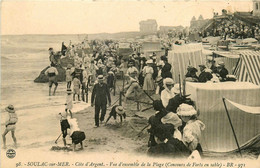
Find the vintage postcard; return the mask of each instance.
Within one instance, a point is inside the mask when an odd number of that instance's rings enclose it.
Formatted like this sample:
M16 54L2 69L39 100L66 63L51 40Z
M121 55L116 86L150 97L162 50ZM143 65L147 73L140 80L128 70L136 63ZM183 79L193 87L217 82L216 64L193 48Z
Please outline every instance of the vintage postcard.
M77 167L82 168L131 168L145 167L166 168L260 168L260 0L219 0L215 1L205 0L135 0L128 1L112 0L55 0L51 1L35 0L3 0L0 6L1 26L0 45L1 67L1 120L1 168L62 167L71 168Z

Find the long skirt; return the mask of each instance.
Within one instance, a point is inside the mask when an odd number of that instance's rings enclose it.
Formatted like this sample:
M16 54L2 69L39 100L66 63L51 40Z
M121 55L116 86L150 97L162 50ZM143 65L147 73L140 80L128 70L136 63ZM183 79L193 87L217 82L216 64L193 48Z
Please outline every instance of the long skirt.
M151 91L155 90L155 86L152 76L152 74L148 73L150 74L146 74L145 79L144 77L143 90L149 91Z

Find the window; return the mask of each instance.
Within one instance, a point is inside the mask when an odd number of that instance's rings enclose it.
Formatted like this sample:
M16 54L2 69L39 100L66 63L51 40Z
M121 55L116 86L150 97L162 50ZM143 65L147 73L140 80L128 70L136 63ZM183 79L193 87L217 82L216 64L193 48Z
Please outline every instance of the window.
M258 3L254 3L257 5L255 5L255 9L258 10L259 8Z

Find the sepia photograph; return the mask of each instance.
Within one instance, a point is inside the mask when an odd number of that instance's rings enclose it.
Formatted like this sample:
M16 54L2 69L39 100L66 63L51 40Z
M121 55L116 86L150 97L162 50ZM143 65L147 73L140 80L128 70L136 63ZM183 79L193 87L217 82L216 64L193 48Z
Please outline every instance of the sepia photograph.
M140 167L165 168L260 168L260 0L132 0L126 1L118 0L4 0L0 4L0 76L1 90L0 94L1 154L0 168L27 168L36 167L57 168L61 167L68 168L136 168Z

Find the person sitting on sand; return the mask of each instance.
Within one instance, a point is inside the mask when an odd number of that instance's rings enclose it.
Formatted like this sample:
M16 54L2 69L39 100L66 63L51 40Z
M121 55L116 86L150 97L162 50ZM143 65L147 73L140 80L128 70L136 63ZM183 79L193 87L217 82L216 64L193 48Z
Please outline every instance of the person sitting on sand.
M178 158L187 157L189 156L191 152L189 150L183 143L183 142L175 138L173 138L174 130L174 126L171 124L159 124L155 129L154 133L156 142L156 144L155 146L151 146L148 151L148 155L153 156L157 156L157 157L161 156L165 156L174 158Z
M67 130L68 129L70 129L70 126L67 119L68 114L66 109L64 112L60 113L59 112L60 117L60 121L61 129L63 137L63 141L65 148L67 144L66 142Z
M16 124L18 121L18 117L16 113L15 112L14 106L12 105L10 105L4 109L8 112L8 116L5 123L4 122L5 126L5 130L3 134L2 133L3 142L3 146L4 144L3 148L6 149L6 137L5 137L8 132L11 131L12 136L14 143L15 148L17 145L17 143L15 135Z
M75 97L77 94L78 98L78 101L80 101L80 89L81 83L77 76L75 78L74 76L73 83L73 101L75 101Z
M105 121L105 125L106 125L110 118L113 116L114 120L116 120L116 116L119 115L120 119L120 123L122 123L123 119L123 116L125 120L126 119L126 115L124 110L122 106L118 105L114 105L116 106L113 106L109 115L109 118L108 116L106 123Z
M52 65L51 64L51 68L50 66L45 72L45 75L48 76L49 80L49 96L51 96L51 89L53 84L55 84L55 87L53 93L54 96L58 85L57 77L58 73L57 69Z

